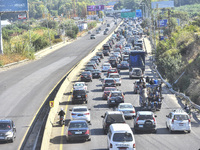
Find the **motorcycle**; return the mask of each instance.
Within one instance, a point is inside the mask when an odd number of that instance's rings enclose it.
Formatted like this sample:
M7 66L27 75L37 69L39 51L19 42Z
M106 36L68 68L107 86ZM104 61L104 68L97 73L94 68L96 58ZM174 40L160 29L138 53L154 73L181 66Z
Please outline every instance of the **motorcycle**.
M61 126L64 125L65 121L64 120L64 116L60 116L60 121L59 121Z

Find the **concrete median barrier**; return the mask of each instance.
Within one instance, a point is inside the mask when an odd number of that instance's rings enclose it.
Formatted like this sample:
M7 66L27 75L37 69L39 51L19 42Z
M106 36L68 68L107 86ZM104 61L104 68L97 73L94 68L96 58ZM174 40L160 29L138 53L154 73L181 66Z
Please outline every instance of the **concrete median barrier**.
M64 93L66 89L72 82L77 75L79 75L81 69L85 67L83 66L94 56L95 56L97 51L102 48L103 44L105 44L110 37L111 37L115 30L117 30L122 23L123 22L121 22L116 29L107 36L103 41L90 51L90 53L78 63L66 74L63 78L68 74L67 78L65 79L58 92L54 100L54 106L50 111L47 119L45 128L42 141L41 149L43 150L47 150L49 149L49 145L51 134L53 123L55 118L58 114L57 113L59 107L59 103L62 98Z

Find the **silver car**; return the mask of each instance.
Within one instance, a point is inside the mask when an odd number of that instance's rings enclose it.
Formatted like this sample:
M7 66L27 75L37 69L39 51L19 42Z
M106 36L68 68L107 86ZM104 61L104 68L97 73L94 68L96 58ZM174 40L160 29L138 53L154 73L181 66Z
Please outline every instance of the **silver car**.
M4 119L6 120L0 120L0 140L3 141L7 141L14 142L14 140L16 137L16 128L13 121L9 119Z
M118 106L117 110L123 112L125 118L131 117L130 118L137 116L136 115L135 109L131 103L120 103Z
M70 109L71 113L71 120L87 120L85 121L90 122L90 110L89 112L90 108L89 110L86 106L76 106L78 107L73 107L73 109Z
M120 73L110 73L108 77L108 78L112 78L116 81L116 85L122 86L121 85L121 78L119 74Z

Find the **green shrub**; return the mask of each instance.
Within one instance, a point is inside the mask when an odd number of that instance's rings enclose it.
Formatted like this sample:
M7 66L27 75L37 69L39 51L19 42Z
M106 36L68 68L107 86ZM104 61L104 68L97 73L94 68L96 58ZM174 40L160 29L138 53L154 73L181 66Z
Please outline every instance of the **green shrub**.
M60 38L52 40L53 43L58 43L63 41L61 40L63 39Z
M46 45L47 47L49 43L48 43L47 39L44 39L46 38L39 36L41 37L37 38L34 42L33 40L33 46L35 47L35 51L41 50L42 49L46 47Z

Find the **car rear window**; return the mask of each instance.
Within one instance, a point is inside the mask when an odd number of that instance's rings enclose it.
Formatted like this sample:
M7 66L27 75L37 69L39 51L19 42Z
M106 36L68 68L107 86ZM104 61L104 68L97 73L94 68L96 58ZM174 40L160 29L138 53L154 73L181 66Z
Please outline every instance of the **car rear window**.
M104 91L112 91L116 90L116 88L105 88Z
M123 95L120 93L112 93L113 98L114 97Z
M87 111L87 108L76 108L72 110L75 112L82 112Z
M87 128L88 127L86 123L84 122L79 122L77 123L70 123L69 128Z
M109 115L108 116L106 122L109 123L110 122L123 123L125 122L122 116L122 114L111 114Z
M188 120L189 119L187 115L175 115L174 118L174 120L182 121L183 120Z
M115 133L113 137L113 141L116 142L126 142L133 141L133 138L131 133L129 133L125 132L127 133Z
M131 105L120 105L120 109L133 108L133 106Z
M142 120L153 119L153 116L151 115L140 115L138 120Z

